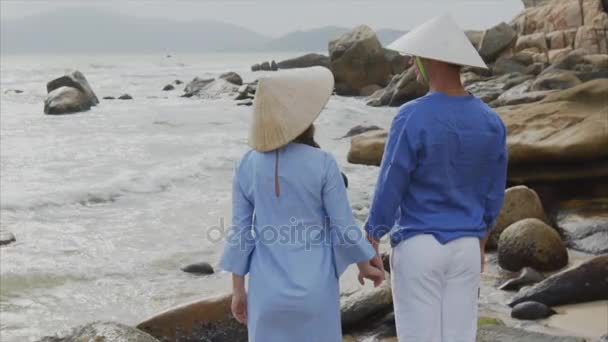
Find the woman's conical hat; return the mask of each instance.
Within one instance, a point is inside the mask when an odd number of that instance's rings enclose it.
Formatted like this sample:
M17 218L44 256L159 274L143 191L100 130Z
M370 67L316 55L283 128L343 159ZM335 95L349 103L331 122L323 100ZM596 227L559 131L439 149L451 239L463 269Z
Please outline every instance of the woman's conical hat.
M333 91L334 83L333 74L325 67L312 67L310 68L296 69L276 72L272 75L259 80L254 101L252 122L249 135L249 144L253 149L263 152L275 150L289 143L305 131L317 118L327 103Z
M451 63L459 65L487 68L487 66L464 32L449 15L443 15L434 18L410 31L389 45L388 48L404 54Z

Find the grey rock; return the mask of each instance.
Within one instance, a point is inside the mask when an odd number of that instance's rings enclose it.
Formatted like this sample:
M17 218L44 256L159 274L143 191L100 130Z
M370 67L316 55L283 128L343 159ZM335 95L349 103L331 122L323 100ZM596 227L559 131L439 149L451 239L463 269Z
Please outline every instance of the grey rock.
M20 94L24 92L23 90L17 89L8 89L3 93L7 94L12 93L16 94Z
M91 106L97 105L100 102L90 86L85 76L81 72L76 70L63 76L53 80L47 83L47 93L51 93L52 91L57 89L61 87L68 87L75 88L79 90L86 95L90 102Z
M407 70L410 66L410 57L402 55L402 54L394 50L384 49L384 54L386 61L390 64L391 68L391 72L394 76L402 73Z
M544 69L545 68L545 64L543 63L537 62L527 66L525 72L523 73L530 75L539 75Z
M390 285L390 281L386 280L378 288L362 288L349 296L341 298L341 322L344 327L349 327L355 325L365 319L376 313L382 312L392 307L392 297Z
M534 82L530 87L532 91L553 90L566 89L571 88L578 85L582 83L574 71L558 71L557 70L550 72L541 74Z
M70 114L85 111L90 109L92 105L90 98L83 92L76 88L64 86L65 87L60 87L53 90L48 94L44 102L44 113L52 115Z
M538 302L530 301L526 302L520 303L514 306L511 312L511 317L521 320L534 320L543 319L557 313L554 310L544 304Z
M521 329L497 325L484 325L478 329L478 332L476 342L553 342L585 342L585 338L555 336L532 332Z
M521 287L531 285L540 282L546 278L540 273L532 268L525 267L516 278L510 279L504 283L499 287L500 290L509 291L518 291Z
M382 129L382 128L375 125L368 126L358 125L349 130L345 135L340 138L346 138L350 137L369 131Z
M128 94L124 94L120 96L119 95L118 99L123 100L131 100L134 98L130 95Z
M238 106L251 106L253 105L253 101L249 100L245 100L245 101L238 102L237 105Z
M170 91L175 89L175 87L171 84L166 84L168 85L164 86L162 90L165 91Z
M428 91L428 86L417 81L415 71L413 67L410 68L399 75L395 75L384 89L375 93L370 97L368 99L367 105L374 106L388 106L397 107L409 101L425 95Z
M226 95L230 95L235 93L239 91L239 86L229 82L224 79L216 79L196 87L187 87L189 91L182 95L184 97L189 97L194 96L205 99L216 99Z
M190 273L200 275L207 275L212 274L215 272L213 268L209 263L205 262L201 262L201 263L192 264L185 267L181 269L183 271L187 273Z
M72 331L61 337L57 336L51 337L45 337L37 342L90 342L94 341L131 342L159 342L159 340L144 332L136 328L113 322L94 322L73 329Z
M519 73L513 73L495 77L493 77L486 80L473 83L465 87L466 90L483 100L484 102L489 103L495 100L507 90L528 80L533 78L533 76Z
M330 69L330 61L329 57L321 54L311 53L298 57L282 61L277 64L279 69L283 69L306 68L316 66L321 66Z
M361 25L333 40L329 42L328 49L331 62L331 69L334 75L336 86L336 93L340 95L351 96L358 96L362 88L372 84L376 84L382 87L387 85L392 75L392 67L390 62L386 59L385 50L382 46L375 32L369 26Z
M104 97L103 98L103 99L108 100L115 100L115 97L111 96L106 96Z
M185 86L184 93L185 91L184 97L190 97L194 95L210 83L214 81L214 79L212 78L204 79L197 77L194 78L194 79Z
M243 84L243 80L242 80L241 76L234 72L230 72L222 74L218 77L221 79L223 79L233 84L240 86Z
M255 64L251 66L251 71L256 72L256 71L260 71L261 69L261 65L259 64Z
M554 306L580 303L599 300L608 300L608 275L608 255L600 255L578 266L553 275L539 283L524 289L517 294L509 305L512 307L520 303L530 301L534 301L542 303L548 306Z
M278 69L278 65L277 65L276 61L272 60L270 66L271 71L277 71Z
M178 79L177 78L174 82L174 84L179 85L183 84L183 81L182 81Z
M263 62L261 65L261 70L264 71L271 71L271 66L269 62Z
M486 62L491 62L503 51L514 43L517 37L516 31L509 25L503 22L485 31L482 36L478 48L480 54Z
M14 235L10 232L8 231L0 230L0 246L3 245L7 245L16 241L16 239Z
M568 246L573 249L597 255L608 253L608 201L602 200L589 200L587 201L577 201L579 205L561 209L556 216L556 226L562 231Z
M556 230L537 218L528 218L519 221L507 227L500 235L498 243L498 263L503 269L511 271L518 271L524 267L531 267L541 271L553 271L558 270L566 266L568 262L568 253L565 246Z
M508 57L501 57L496 61L492 67L493 74L497 75L501 75L515 73L520 73L525 74L529 66L516 59Z

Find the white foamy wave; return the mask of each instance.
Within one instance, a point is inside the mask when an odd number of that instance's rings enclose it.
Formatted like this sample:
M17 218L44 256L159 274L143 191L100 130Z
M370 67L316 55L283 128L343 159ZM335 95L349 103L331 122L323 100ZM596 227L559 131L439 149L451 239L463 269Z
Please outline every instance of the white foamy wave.
M206 172L198 162L193 162L189 164L174 166L160 166L144 172L124 172L101 184L95 185L85 185L68 189L44 193L25 193L16 189L3 191L0 206L1 210L16 211L34 211L46 208L72 205L91 206L115 202L124 196L135 195L152 195L164 192L193 180L198 180L206 177Z

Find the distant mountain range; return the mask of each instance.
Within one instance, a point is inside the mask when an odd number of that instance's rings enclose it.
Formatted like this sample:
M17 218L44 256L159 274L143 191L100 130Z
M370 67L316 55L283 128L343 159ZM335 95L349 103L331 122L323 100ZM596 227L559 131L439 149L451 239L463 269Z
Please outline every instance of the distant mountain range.
M304 31L295 31L278 38L272 38L233 24L207 20L184 22L162 19L138 18L106 11L74 8L73 9L44 13L34 16L18 19L3 20L0 24L0 51L6 53L126 52L244 52L267 51L295 51L318 52L326 51L329 41L350 30L347 28L331 26ZM405 32L396 30L378 30L377 34L384 45L389 43Z

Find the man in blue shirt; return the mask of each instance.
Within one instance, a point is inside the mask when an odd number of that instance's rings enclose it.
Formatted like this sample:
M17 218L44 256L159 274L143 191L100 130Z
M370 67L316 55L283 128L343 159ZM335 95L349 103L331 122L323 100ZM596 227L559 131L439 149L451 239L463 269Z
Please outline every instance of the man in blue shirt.
M482 101L466 92L460 81L460 66L465 65L487 68L483 61L464 33L449 16L441 16L422 25L394 42L389 48L413 56L419 81L427 82L430 90L427 95L403 105L393 120L385 149L371 209L365 228L368 238L377 249L379 240L389 232L393 250L391 256L391 277L397 330L399 341L416 342L474 342L476 335L477 307L480 273L483 267L485 242L499 212L504 198L507 165L506 130L499 116Z

